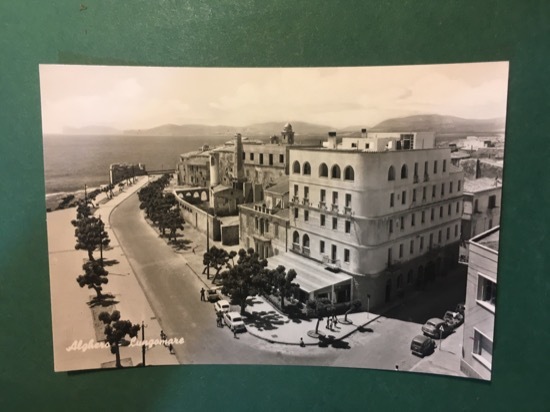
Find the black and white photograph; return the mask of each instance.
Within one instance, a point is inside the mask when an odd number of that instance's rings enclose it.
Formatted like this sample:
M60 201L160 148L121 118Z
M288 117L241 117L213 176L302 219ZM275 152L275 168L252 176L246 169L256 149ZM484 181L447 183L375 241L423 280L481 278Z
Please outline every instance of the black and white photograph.
M61 65L39 65L54 366L56 372L94 369L197 364L289 365L380 369L491 380L496 304L509 62L481 62L401 66L301 68L198 68Z

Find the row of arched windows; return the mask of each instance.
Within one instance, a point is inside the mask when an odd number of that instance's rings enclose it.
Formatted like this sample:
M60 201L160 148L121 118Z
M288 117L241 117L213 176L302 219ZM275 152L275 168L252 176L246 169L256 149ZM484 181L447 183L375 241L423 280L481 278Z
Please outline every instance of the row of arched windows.
M396 177L395 169L393 165L389 167L388 174L388 181L394 181ZM401 174L400 172L401 179L405 179L408 178L408 169L406 164L404 164L401 168Z
M311 175L311 166L309 162L305 162L302 167L298 161L294 161L292 170L294 174ZM354 181L354 169L350 166L345 166L343 176L344 180ZM334 164L330 170L330 177L334 179L341 179L342 175L340 167ZM319 177L329 177L329 170L328 166L324 162L319 167Z
M302 247L307 248L309 248L310 244L310 240L308 235L306 234L304 234L302 238L302 242L301 243ZM298 232L296 231L294 231L293 236L293 244L301 245L300 244L300 237Z

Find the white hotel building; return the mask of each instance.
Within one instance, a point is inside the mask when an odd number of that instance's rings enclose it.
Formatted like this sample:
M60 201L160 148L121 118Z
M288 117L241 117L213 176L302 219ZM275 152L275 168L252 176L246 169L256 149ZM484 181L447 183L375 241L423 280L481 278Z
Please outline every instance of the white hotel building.
M337 303L358 299L372 308L388 302L412 289L443 274L458 261L462 204L463 173L451 163L450 149L434 148L434 133L368 133L364 129L361 137L338 139L333 131L322 148L291 147L289 153L289 171L290 225L288 231L288 252L269 258L270 266L280 264L296 270L303 298L326 297Z

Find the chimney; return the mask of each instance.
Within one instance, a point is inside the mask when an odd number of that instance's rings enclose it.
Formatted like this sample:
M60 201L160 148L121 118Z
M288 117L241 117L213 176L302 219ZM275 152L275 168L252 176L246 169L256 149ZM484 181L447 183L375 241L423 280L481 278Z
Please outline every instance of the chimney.
M327 143L328 143L327 147L332 149L336 149L337 147L337 139L336 132L334 131L330 131L329 133L328 131L328 136Z
M361 131L361 137L363 138L367 138L367 130L366 128L362 128Z

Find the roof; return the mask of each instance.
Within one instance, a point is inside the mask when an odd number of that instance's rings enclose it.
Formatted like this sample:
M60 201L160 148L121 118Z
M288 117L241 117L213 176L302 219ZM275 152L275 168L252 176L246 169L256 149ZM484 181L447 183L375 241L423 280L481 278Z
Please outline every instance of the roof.
M499 243L499 239L500 227L498 226L491 229L471 239L470 242L475 243L481 245L498 253Z
M275 268L280 265L285 267L287 270L294 269L297 273L296 282L302 290L309 293L335 285L347 281L351 281L352 277L343 273L336 273L326 270L323 265L317 262L289 252L278 255L268 258L268 267Z
M487 190L489 190L503 187L501 181L493 178L489 178L485 177L486 178L470 179L464 179L463 192L466 193L475 193Z
M289 193L289 180L288 176L285 175L280 178L278 183L270 187L265 189L265 193L266 192L274 193L282 195Z

